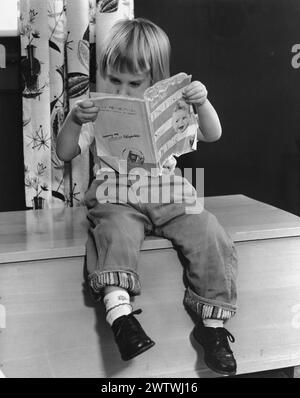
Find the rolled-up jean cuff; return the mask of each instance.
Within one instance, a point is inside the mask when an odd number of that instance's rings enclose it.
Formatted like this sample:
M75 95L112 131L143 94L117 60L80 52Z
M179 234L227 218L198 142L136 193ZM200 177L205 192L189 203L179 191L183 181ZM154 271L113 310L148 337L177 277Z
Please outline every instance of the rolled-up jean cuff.
M114 286L122 288L128 291L131 296L140 295L141 287L138 275L132 272L121 270L115 270L113 271L96 271L91 273L88 277L89 285L92 291L93 296L96 301L100 301L103 296L103 291L105 287L110 286Z
M188 287L185 292L184 301L184 305L193 311L203 319L216 319L225 320L229 319L234 316L237 310L237 306L235 305L229 304L208 299L199 296L195 293Z

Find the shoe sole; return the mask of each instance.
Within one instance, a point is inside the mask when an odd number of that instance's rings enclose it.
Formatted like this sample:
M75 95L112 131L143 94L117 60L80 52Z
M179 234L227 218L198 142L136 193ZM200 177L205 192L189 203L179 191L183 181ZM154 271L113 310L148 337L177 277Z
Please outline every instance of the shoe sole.
M228 376L232 376L236 375L236 370L231 372L228 372L216 369L210 362L206 357L204 347L201 341L202 340L198 340L195 334L195 331L193 330L191 335L196 342L203 348L204 354L204 361L208 368L219 374L225 375Z
M126 357L122 357L123 360L126 361L130 360L143 353L151 348L155 345L155 342L152 341L152 342L145 346L141 348L141 349L130 356Z

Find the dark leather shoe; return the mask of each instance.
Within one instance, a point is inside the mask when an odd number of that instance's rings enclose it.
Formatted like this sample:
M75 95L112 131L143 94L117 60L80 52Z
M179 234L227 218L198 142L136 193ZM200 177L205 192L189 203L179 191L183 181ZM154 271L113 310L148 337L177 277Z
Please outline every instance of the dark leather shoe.
M198 324L194 329L192 333L197 342L201 344L204 350L204 360L207 366L214 371L226 375L232 375L236 374L237 364L229 345L228 338L230 342L234 342L235 340L232 334L226 329L222 327L215 328L202 326L202 324Z
M122 316L118 318L113 322L112 326L112 330L121 355L121 358L125 361L129 360L151 348L155 344L145 333L143 329L138 321L134 316L134 314L138 314L142 312L141 310L136 310L130 314Z

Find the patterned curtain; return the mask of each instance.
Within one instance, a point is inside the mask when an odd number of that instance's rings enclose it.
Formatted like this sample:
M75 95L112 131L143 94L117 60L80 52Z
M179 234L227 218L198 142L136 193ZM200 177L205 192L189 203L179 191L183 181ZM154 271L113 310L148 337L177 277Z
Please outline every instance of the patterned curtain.
M22 56L21 66L23 81L23 125L26 204L28 208L75 206L81 205L86 190L90 181L91 160L89 151L84 153L68 163L61 162L56 155L56 139L63 121L74 101L87 97L90 90L101 90L101 80L97 75L96 60L106 33L118 18L133 18L133 0L19 0L20 12L19 29L21 38Z

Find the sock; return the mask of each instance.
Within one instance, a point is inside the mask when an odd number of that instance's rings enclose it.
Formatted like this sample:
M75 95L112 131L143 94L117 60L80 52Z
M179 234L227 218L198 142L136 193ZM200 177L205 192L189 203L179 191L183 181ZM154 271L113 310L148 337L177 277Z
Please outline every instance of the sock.
M115 290L105 295L103 300L106 310L106 320L111 326L116 319L124 315L129 315L132 311L132 307L130 303L130 299L129 295L127 291L123 289L118 289L120 290Z
M210 327L214 328L223 327L224 325L224 321L220 319L203 319L203 323L205 327Z

